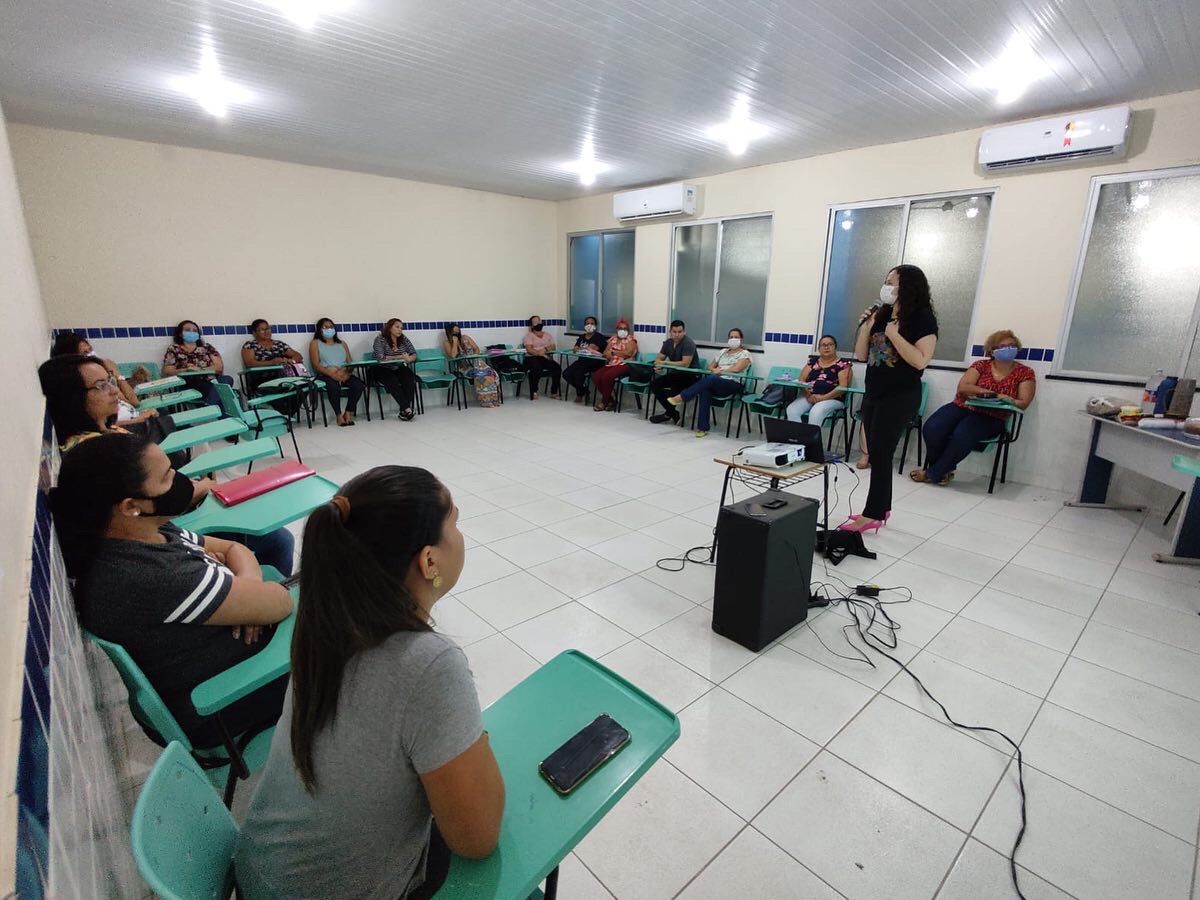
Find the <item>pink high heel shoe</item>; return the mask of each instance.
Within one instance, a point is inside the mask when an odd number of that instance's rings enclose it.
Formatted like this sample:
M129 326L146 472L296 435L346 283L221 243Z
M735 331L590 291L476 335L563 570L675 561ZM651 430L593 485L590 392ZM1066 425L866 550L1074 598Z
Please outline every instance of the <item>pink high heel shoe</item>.
M878 532L879 528L885 524L890 517L890 511L885 514L884 520L868 520L861 518L857 521L853 521L849 520L841 524L836 530L863 534L869 531ZM870 521L868 525L862 523Z

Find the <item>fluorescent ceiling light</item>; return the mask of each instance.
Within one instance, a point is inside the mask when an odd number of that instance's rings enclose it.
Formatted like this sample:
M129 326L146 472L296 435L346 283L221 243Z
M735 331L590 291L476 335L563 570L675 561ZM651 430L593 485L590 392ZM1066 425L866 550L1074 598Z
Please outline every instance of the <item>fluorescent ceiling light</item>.
M247 103L253 98L252 93L243 87L224 78L214 49L210 40L205 38L202 48L199 70L193 75L175 77L171 81L171 87L194 98L205 111L217 118L223 118L227 115L229 105Z
M1029 38L1015 30L1000 54L992 63L977 70L971 80L973 86L994 91L997 105L1007 105L1019 99L1031 84L1051 74L1050 68L1034 51Z
M725 143L730 153L736 157L744 154L752 140L762 139L771 130L761 123L750 120L748 98L743 94L736 98L731 115L728 121L707 129L706 136L715 141Z
M594 184L598 175L610 171L612 167L608 164L598 161L595 157L593 139L589 137L584 140L579 159L560 165L563 170L577 174L582 185L587 186Z
M303 30L312 30L320 17L340 12L347 8L350 4L350 0L266 0L267 4L277 9L288 19Z

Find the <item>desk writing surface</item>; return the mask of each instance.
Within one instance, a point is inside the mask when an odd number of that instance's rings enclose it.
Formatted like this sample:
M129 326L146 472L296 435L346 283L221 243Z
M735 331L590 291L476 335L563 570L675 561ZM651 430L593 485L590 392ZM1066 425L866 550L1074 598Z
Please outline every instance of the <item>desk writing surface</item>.
M276 624L270 640L258 653L196 686L191 693L192 704L200 715L210 715L284 675L290 672L290 652L298 601L298 584L288 589L293 603L293 611L288 617Z
M454 855L446 882L435 896L440 900L524 900L680 735L679 720L661 704L584 654L570 649L551 660L483 711L483 725L505 781L506 801L499 846L487 860L468 860ZM539 775L538 764L601 713L607 713L630 732L630 742L567 796L561 796Z
M335 483L319 475L312 475L274 489L256 497L233 506L227 507L211 494L206 496L198 508L173 520L178 527L202 534L229 532L262 535L303 517L321 504L329 501L336 494L338 487Z
M134 391L137 396L142 396L155 393L174 388L182 387L185 383L183 379L176 376L165 376L165 377L142 383L134 387Z
M1190 435L1179 429L1146 429L1124 423L1110 417L1098 416L1082 411L1081 414L1105 426L1120 430L1121 433L1132 432L1150 439L1164 441L1168 444L1191 451L1200 450L1200 436Z
M249 430L244 422L229 418L224 418L174 431L163 439L159 445L165 454L191 448L202 443L210 442L241 434Z
M201 393L194 389L186 389L174 393L157 395L139 398L137 410L142 411L154 409L160 409L192 402L202 399Z

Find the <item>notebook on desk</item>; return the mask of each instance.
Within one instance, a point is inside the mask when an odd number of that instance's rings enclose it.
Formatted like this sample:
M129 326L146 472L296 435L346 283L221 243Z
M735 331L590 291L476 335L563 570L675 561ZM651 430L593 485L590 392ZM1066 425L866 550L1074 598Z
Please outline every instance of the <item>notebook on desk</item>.
M212 492L223 505L230 507L254 498L281 486L297 481L315 474L314 470L298 462L289 460L256 472L220 484L213 488Z

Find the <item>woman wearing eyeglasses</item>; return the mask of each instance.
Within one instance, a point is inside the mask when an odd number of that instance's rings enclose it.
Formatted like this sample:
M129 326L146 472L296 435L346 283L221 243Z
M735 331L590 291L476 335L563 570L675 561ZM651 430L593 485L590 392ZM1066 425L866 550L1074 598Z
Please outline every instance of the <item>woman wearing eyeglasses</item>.
M995 332L986 339L984 346L985 358L975 362L961 377L954 401L941 407L928 418L923 428L926 450L925 468L916 468L909 473L913 481L946 485L952 480L956 467L980 442L998 437L1004 430L1011 413L994 409L968 407L965 402L971 398L1000 400L1024 411L1033 401L1036 389L1036 376L1031 368L1016 361L1022 342L1008 329Z
M116 424L120 394L115 381L100 362L91 356L66 355L49 359L39 367L39 378L57 438L64 453L98 435L112 433L129 434L128 430ZM294 562L294 538L285 527L259 536L237 535L213 535L246 544L262 563L273 566L286 576L291 574ZM216 482L211 478L193 480L192 504L199 503ZM172 454L169 460L173 466L187 460L186 454Z

